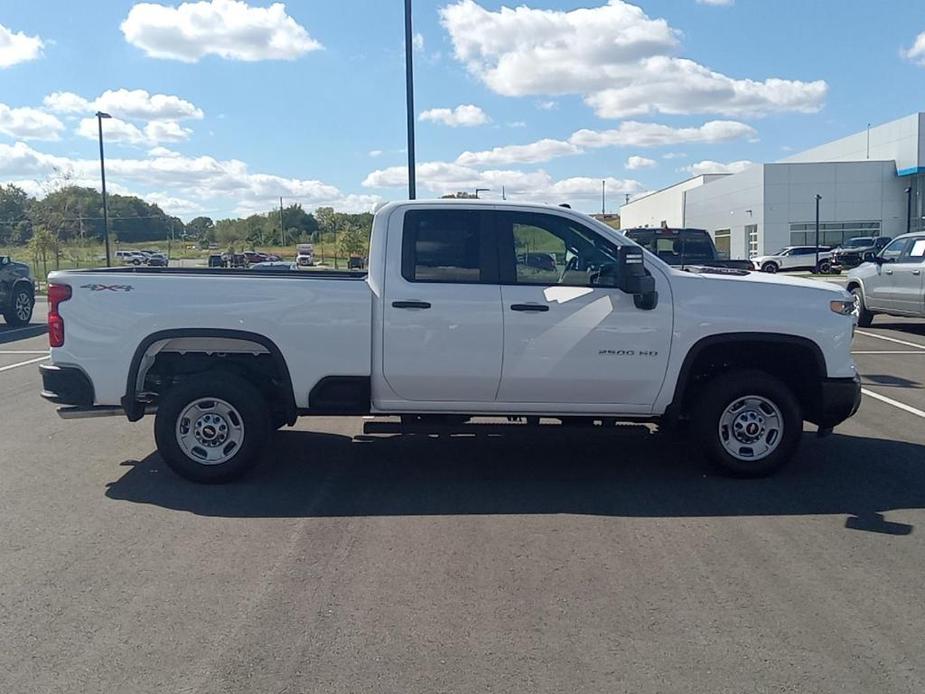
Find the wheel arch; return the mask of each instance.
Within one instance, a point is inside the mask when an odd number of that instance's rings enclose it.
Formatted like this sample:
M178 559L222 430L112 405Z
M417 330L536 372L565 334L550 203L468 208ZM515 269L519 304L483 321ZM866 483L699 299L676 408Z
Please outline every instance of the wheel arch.
M753 367L780 378L793 388L811 421L814 411L818 406L817 384L821 384L827 373L825 358L820 346L806 337L785 334L753 332L714 334L703 338L693 345L685 357L678 375L672 400L665 414L674 418L685 415L692 398L702 383L726 369L736 367ZM765 358L769 353L794 357L798 361L772 361L772 368L768 370Z
M278 346L266 336L251 332L229 329L194 328L190 329L172 329L154 332L145 337L136 348L131 361L127 377L125 394L122 399L122 405L130 422L143 418L145 411L145 404L138 401L139 383L153 362L153 357L171 343L181 340L202 339L213 341L213 351L221 352L222 343L241 347L250 344L260 349L256 352L269 354L282 382L284 399L284 406L287 423L294 423L298 416L291 376L284 356Z

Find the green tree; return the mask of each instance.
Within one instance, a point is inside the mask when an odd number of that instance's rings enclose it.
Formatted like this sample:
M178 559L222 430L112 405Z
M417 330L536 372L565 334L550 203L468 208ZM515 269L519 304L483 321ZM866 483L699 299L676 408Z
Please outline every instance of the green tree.
M18 225L28 222L28 216L31 200L24 190L12 184L0 187L0 243L11 243L14 235L21 236L21 232L16 232Z
M211 218L206 216L198 216L191 220L186 226L186 233L199 239L206 238L210 232L214 235L215 224Z

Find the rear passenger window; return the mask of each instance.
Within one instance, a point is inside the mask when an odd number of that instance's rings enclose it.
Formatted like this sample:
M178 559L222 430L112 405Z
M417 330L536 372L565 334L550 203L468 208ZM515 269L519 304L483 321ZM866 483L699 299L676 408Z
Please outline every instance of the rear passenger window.
M925 257L925 238L915 238L909 255L912 262L921 262Z
M493 275L495 252L485 232L484 213L477 210L409 210L405 215L404 222L402 252L402 275L406 280L416 282L475 283L496 281Z

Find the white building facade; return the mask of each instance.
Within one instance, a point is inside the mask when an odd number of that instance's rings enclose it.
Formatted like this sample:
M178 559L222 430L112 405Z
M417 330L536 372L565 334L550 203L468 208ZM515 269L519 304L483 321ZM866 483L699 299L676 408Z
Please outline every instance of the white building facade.
M756 165L737 174L696 177L631 202L620 209L624 228L661 225L702 228L711 232L720 251L736 259L769 253L788 245L814 245L816 195L820 195L820 244L834 246L857 236L895 236L906 231L925 228L925 114L918 113L795 155L777 163Z

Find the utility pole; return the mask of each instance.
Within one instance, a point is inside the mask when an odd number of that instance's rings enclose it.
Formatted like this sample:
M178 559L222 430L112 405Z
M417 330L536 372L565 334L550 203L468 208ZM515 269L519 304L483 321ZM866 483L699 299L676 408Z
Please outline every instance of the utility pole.
M602 205L601 210L601 214L603 217L606 213L605 210L606 188L606 179L602 179L602 192L601 201Z
M409 199L414 200L416 195L415 148L414 119L413 74L413 50L412 11L411 0L405 0L404 6L405 36L406 80L407 137L408 169L408 189Z
M868 121L867 126L867 142L866 157L869 161L870 157L870 127L871 125Z
M907 197L907 210L906 229L906 233L910 233L911 229L912 203L912 186L905 188L905 192Z
M283 201L280 195L279 202L279 211L280 233L280 243L281 247L285 245L284 233L283 220Z
M112 118L110 114L99 111L95 114L98 120L99 143L102 191L103 221L104 223L104 237L106 261L107 268L111 266L111 260L109 236L108 213L108 208L106 190L103 137L102 124L102 120Z
M504 185L502 185L502 200L506 200L506 190Z

